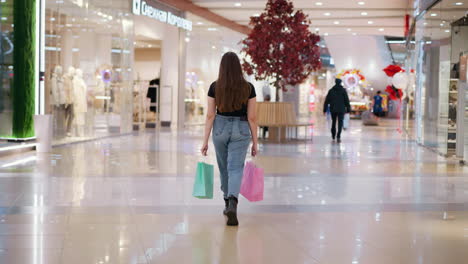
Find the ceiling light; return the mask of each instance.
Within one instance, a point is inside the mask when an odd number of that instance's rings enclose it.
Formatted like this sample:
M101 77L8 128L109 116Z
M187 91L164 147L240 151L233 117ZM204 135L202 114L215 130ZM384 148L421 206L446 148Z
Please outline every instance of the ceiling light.
M254 15L253 13L253 17L260 17L260 14L259 13L255 13Z
M216 46L212 46L212 49L216 49Z
M353 29L349 28L347 30L348 32L352 30Z
M234 4L236 7L240 7L243 5L239 2L238 2Z
M315 31L319 31L321 29L319 28L315 28Z
M340 22L338 21L334 21L335 26L336 25L340 24Z
M206 30L211 31L217 31L217 28L209 28Z
M368 24L373 24L375 22L371 21L368 21Z
M365 2L361 1L357 3L359 4L357 5L365 5Z
M450 30L445 30L446 33L450 33Z
M330 16L332 14L328 12L327 12L323 14L326 16Z
M190 38L188 37L186 37L185 40L186 42L190 42Z
M316 2L315 5L320 6L324 5L323 4L322 2Z
M363 16L367 16L369 14L366 12L362 12L361 15Z
M197 25L203 25L205 23L201 22L197 22Z
M355 36L358 34L354 32L353 31L352 35Z
M384 28L379 28L379 31L383 32L384 30Z
M425 22L424 21L423 25L427 25L429 23Z
M328 36L330 34L328 33L324 33L325 36Z
M431 15L432 17L436 17L437 15L437 13L432 13Z
M459 6L463 5L463 3L461 2L457 2L455 3L454 4L454 5Z
M445 25L442 23L439 25L442 27Z
M146 47L151 48L152 48L152 45L149 45Z

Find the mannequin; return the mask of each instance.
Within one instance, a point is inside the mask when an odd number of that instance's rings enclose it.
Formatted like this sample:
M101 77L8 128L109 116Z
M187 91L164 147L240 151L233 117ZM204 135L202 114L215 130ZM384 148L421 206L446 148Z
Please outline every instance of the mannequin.
M75 117L75 120L77 135L81 137L84 136L86 114L87 110L87 87L85 82L83 78L83 73L81 69L77 69L73 81L73 99L74 97L73 105L73 109Z
M52 113L54 117L54 128L56 132L60 136L64 134L65 128L65 105L63 76L63 71L61 65L56 65L52 73L51 77L49 81L51 97L50 103L52 107Z
M64 94L63 94L65 105L65 116L67 136L71 136L71 131L74 117L73 104L73 81L75 74L75 68L71 67L69 67L68 72L63 76L64 82L64 90L63 88Z
M50 80L51 89L52 97L51 104L56 107L58 107L65 104L64 98L63 81L63 71L61 66L57 65L54 69L52 76Z

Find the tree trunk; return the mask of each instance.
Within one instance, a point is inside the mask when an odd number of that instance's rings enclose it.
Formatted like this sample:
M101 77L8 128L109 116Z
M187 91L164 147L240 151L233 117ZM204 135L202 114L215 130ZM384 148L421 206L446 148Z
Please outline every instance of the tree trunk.
M280 96L279 94L281 89L279 80L277 79L274 84L274 85L276 89L276 102L280 102Z

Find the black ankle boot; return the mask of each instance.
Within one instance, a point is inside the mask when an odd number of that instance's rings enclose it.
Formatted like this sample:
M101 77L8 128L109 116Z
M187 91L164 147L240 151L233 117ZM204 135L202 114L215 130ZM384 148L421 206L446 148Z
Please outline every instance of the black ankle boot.
M225 205L225 209L223 210L223 214L226 215L227 215L227 212L229 204L229 199L225 198L224 197Z
M229 203L228 207L226 211L227 219L228 217L227 224L229 226L236 226L238 225L237 212L237 208L238 200L236 197L232 196L230 196L229 199Z

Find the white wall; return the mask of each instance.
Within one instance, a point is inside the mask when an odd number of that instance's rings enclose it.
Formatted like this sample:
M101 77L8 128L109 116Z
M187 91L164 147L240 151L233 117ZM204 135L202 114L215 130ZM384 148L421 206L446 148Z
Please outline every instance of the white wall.
M160 121L165 122L170 121L172 126L177 126L178 112L180 108L178 104L179 82L179 74L185 74L183 73L179 73L179 29L173 26L165 25L164 30L164 38L162 39L161 68L161 91L160 95L161 101ZM171 102L164 103L165 99L171 98ZM169 86L172 89L168 89Z
M334 60L337 73L344 69L356 68L361 70L363 74L368 80L370 82L370 86L376 89L384 90L388 84L388 77L383 71L383 69L392 63L391 54L383 36L361 36L341 35L339 36L331 36L325 37L325 40L329 49L330 53Z

